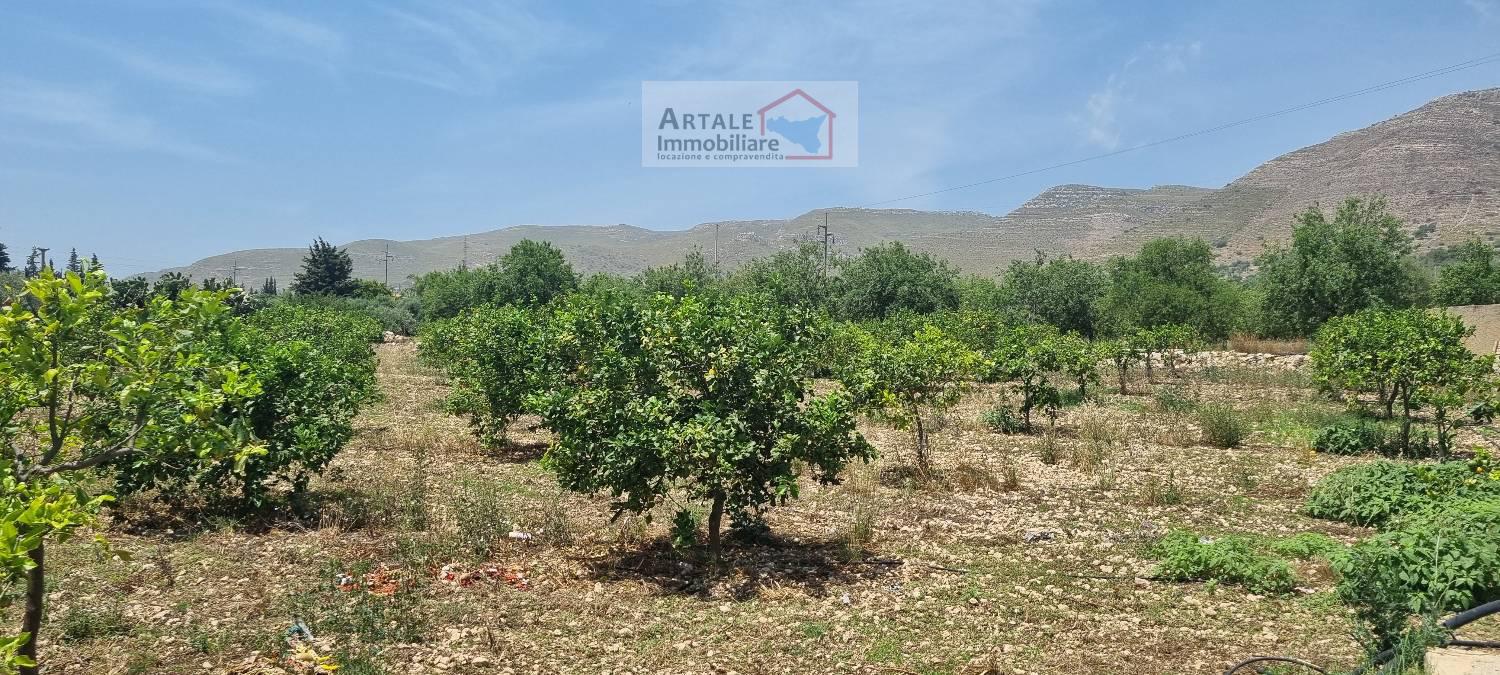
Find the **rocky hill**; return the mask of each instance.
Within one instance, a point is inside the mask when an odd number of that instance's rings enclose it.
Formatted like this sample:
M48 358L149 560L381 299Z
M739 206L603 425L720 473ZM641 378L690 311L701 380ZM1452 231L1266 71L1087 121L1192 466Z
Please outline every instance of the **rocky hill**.
M1288 239L1294 214L1315 203L1331 209L1349 195L1383 194L1417 239L1420 249L1456 244L1475 235L1490 241L1500 234L1500 88L1444 96L1408 113L1272 159L1223 188L1167 216L1133 229L1113 239L1082 250L1095 256L1132 250L1150 238L1186 232L1225 244L1219 256L1229 260L1250 258L1261 251L1266 243Z
M687 230L659 231L630 226L518 226L463 236L413 241L364 240L348 243L358 277L384 279L384 250L391 249L389 279L398 284L413 274L455 266L466 257L470 264L488 263L522 238L546 239L559 246L578 269L585 272L633 273L646 267L671 263L695 248L712 255L717 228L719 256L728 268L811 239L825 218L837 236L836 247L846 252L894 239L951 260L966 271L993 275L1011 260L1028 257L1038 250L1094 258L1131 252L1147 240L1162 236L1198 236L1215 243L1223 263L1248 259L1291 233L1293 215L1315 203L1330 208L1349 195L1384 194L1424 249L1453 244L1475 235L1492 241L1500 235L1500 88L1444 96L1405 114L1272 159L1221 189L1175 186L1136 189L1067 185L1050 188L1003 217L973 212L932 212L901 209L822 209L789 219L733 221L702 224ZM245 250L207 258L175 270L200 278L236 276L253 284L273 275L285 286L300 264L303 249Z

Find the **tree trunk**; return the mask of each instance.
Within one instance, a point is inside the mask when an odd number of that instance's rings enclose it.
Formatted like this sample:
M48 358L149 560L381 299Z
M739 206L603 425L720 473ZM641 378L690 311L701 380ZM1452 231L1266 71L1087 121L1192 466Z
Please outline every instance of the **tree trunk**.
M1412 407L1409 393L1403 391L1402 399L1403 407L1403 418L1401 434L1401 441L1402 453L1407 456L1411 455L1410 442L1410 435L1412 423L1411 414Z
M1395 397L1395 392L1394 388L1390 388L1389 394L1387 383L1381 380L1378 387L1378 394L1380 403L1384 406L1385 418L1390 419L1393 415L1393 405Z
M1153 363L1152 352L1147 352L1144 359L1146 375L1149 383L1154 384Z
M27 574L27 594L23 619L22 632L28 633L30 637L26 643L19 648L18 655L37 661L37 648L40 630L44 614L45 586L45 575L44 566L45 556L43 543L39 543L27 556L36 564ZM36 666L20 667L19 675L37 675L40 669Z
M1080 377L1078 380L1078 391L1080 400L1087 400L1087 377Z
M720 559L721 542L720 531L725 502L725 495L721 492L713 494L713 502L708 522L709 534L710 559L716 562Z
M914 416L915 423L916 443L917 459L919 469L926 473L928 468L927 447L927 439L921 416Z
M1120 395L1127 395L1127 375L1125 362L1116 362L1119 378Z

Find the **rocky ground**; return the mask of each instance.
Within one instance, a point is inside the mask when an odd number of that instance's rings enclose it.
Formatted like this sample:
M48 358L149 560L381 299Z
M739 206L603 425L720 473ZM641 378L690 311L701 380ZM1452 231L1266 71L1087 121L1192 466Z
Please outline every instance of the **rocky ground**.
M1298 511L1309 485L1351 459L1315 455L1306 447L1313 432L1341 411L1314 395L1297 370L1218 356L1172 376L1159 367L1157 384L1133 380L1130 394L1104 393L1097 402L1069 408L1046 434L1004 436L988 430L979 416L1005 396L993 387L976 390L945 421L935 438L936 481L912 479L908 435L873 423L864 428L883 458L851 469L840 486L806 485L799 500L769 512L770 536L759 542L730 541L721 570L670 549L665 528L675 504L652 520L626 517L611 522L604 499L563 493L536 461L547 440L522 419L505 452L487 452L441 406L442 380L417 364L411 343L382 345L380 375L386 399L359 420L357 438L316 486L309 516L252 528L226 521L191 523L168 520L143 498L125 502L102 533L133 559L105 559L85 537L52 550L55 572L43 651L49 673L310 673L309 664L338 665L340 673L1217 673L1243 656L1267 652L1294 655L1328 666L1351 666L1360 655L1325 565L1301 563L1297 593L1264 597L1227 585L1156 582L1145 547L1169 527L1279 535L1314 531L1351 543L1368 532L1307 518ZM1195 401L1227 402L1255 429L1242 448L1208 448L1188 407Z

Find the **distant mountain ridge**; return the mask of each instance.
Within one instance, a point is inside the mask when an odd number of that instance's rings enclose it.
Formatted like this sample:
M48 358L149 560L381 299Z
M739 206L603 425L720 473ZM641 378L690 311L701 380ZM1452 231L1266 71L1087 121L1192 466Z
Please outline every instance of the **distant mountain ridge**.
M1149 239L1164 236L1199 236L1215 244L1222 263L1246 260L1291 234L1293 215L1315 203L1331 209L1348 196L1384 194L1423 248L1456 244L1474 235L1493 242L1500 233L1500 92L1499 88L1443 96L1404 114L1274 158L1220 189L1173 185L1141 189L1065 184L1046 190L1004 216L973 212L838 208L814 210L794 218L705 223L683 231L656 231L628 225L515 226L468 235L414 241L364 240L347 243L358 277L383 280L386 245L390 247L389 279L403 285L408 276L456 266L466 257L470 265L488 263L523 238L551 240L580 272L635 273L649 266L671 264L696 247L711 256L718 229L718 256L727 269L809 240L826 218L844 253L895 239L947 259L970 273L996 274L1011 260L1031 257L1036 251L1096 258L1132 252ZM304 248L277 248L231 252L170 269L196 278L229 277L234 269L243 283L255 286L271 275L285 288L300 265Z

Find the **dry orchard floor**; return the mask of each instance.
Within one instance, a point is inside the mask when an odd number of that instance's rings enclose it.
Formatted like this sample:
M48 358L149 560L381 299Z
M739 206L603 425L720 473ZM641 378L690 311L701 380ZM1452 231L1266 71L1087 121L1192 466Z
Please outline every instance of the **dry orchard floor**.
M1173 382L1178 396L1226 402L1260 421L1241 450L1202 447L1191 415L1164 413L1161 396L1104 394L1100 403L1066 409L1053 436L1000 436L978 421L1001 394L992 388L971 393L935 437L934 461L945 485L903 483L910 444L906 433L868 423L864 431L885 455L873 465L853 467L841 486L805 485L800 500L768 512L773 540L756 545L730 544L721 575L670 551L665 530L675 506L659 510L652 524L629 517L611 523L604 499L562 493L535 460L547 440L522 419L505 454L487 453L472 440L463 422L441 412L442 380L418 365L410 343L380 347L383 401L359 419L356 439L315 487L317 516L252 533L228 524L183 530L142 529L143 500L134 500L106 534L134 560L101 560L84 540L53 548L54 577L43 653L50 673L293 673L279 657L288 627L299 619L313 631L319 652L336 657L347 673L1217 673L1238 657L1270 651L1346 667L1359 655L1325 569L1302 565L1303 591L1286 597L1257 597L1235 587L1153 582L1143 547L1168 526L1281 535L1316 530L1349 542L1368 533L1299 516L1301 499L1310 483L1352 459L1315 456L1305 449L1306 418L1337 409L1276 377L1237 372ZM473 584L459 585L438 577L456 575L477 571ZM355 579L350 591L337 588L341 572ZM533 534L529 542L510 539L511 529Z

